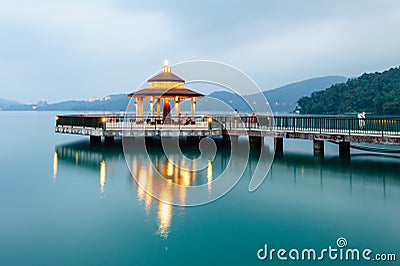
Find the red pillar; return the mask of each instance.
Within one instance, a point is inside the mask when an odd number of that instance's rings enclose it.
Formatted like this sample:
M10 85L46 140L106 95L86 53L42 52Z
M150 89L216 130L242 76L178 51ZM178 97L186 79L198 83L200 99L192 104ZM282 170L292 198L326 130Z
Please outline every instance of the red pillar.
M167 117L170 112L170 99L167 98L163 100L163 120L165 121L166 116Z

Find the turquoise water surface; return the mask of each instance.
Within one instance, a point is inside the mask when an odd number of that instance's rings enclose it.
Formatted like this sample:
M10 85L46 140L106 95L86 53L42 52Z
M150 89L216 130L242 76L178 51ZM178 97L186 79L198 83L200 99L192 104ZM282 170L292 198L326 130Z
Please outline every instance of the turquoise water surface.
M137 185L128 168L120 142L112 146L91 146L87 137L54 134L54 112L0 112L1 129L0 172L0 200L1 204L0 235L0 265L7 265L292 265L328 265L354 264L354 261L333 261L326 258L321 261L281 261L277 259L260 261L256 252L267 244L269 248L299 249L310 248L320 250L329 246L337 248L336 240L343 236L347 241L347 247L362 249L370 248L374 253L395 253L397 262L358 262L359 265L398 265L400 258L400 157L352 151L351 162L338 160L338 146L327 142L325 159L314 158L310 141L284 140L284 156L276 158L264 183L254 192L248 192L248 185L258 157L252 154L244 174L237 185L227 194L214 202L196 207L173 206L153 198ZM153 161L157 161L158 169L173 182L183 185L207 184L209 193L213 193L213 181L226 167L229 153L222 149L205 169L195 174L190 171L180 171L168 164L160 149L153 147L149 153ZM132 168L144 175L146 187L156 187L151 171L140 165L142 155L133 153ZM163 190L166 197L175 196L185 202L185 189L178 195L169 195L168 187ZM196 152L189 149L186 154L196 156Z

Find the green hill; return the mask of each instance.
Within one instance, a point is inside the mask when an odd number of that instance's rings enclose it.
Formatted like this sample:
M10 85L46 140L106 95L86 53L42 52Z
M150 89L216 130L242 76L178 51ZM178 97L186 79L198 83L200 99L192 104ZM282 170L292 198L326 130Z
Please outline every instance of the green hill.
M364 74L358 78L350 79L347 82L333 85L325 90L313 93L309 96L303 97L298 100L298 105L302 113L307 114L339 114L363 111L379 115L400 115L400 68L398 67L379 73L374 73Z

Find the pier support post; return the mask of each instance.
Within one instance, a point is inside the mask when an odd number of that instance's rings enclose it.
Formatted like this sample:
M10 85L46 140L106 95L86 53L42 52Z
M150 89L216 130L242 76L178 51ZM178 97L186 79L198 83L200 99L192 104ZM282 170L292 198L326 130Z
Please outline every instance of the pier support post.
M112 136L106 136L104 139L105 146L106 145L113 145L114 143L114 137Z
M324 141L322 140L315 140L314 138L313 143L314 153L314 157L323 158L324 156Z
M230 143L230 136L228 134L224 134L222 137L222 145L225 146L229 145Z
M253 136L249 136L249 138L250 146L256 148L261 148L264 143L263 144L264 139L263 137Z
M231 135L227 136L227 142L228 140L227 145L231 147L233 146L231 145L237 145L239 141L239 136L235 135Z
M350 142L340 142L339 145L339 155L340 159L350 160Z
M90 136L90 144L93 145L100 145L101 143L101 137L99 136Z
M274 141L275 151L275 155L278 156L283 156L283 138L275 138Z
M194 136L188 136L187 139L187 143L190 144L194 145L198 145L200 141L200 137Z
M145 143L146 147L148 147L152 145L153 143L153 137L149 136L144 137L145 139Z
M234 135L224 134L222 137L222 145L228 147L235 143L235 145L238 141L238 136Z

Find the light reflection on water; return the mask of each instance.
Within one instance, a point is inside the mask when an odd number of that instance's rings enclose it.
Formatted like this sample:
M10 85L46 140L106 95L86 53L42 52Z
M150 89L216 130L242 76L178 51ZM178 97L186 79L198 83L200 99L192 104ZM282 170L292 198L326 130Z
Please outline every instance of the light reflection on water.
M165 239L169 236L172 221L174 209L172 205L153 198L151 194L154 190L158 190L166 202L172 198L171 182L180 185L179 191L175 191L176 195L179 199L180 204L184 205L186 201L186 190L188 186L197 185L206 182L209 193L212 193L213 169L213 163L209 160L206 169L195 171L196 167L196 160L192 161L191 165L186 165L186 160L179 160L179 158L166 158L156 146L155 149L149 153L151 160L157 170L168 181L165 186L164 183L157 182L153 171L153 167L145 163L145 154L137 154L131 158L132 175L137 176L139 185L131 175L131 180L137 189L137 196L139 201L144 203L145 211L148 216L153 205L156 205L157 211L158 228L156 233ZM59 161L75 162L75 165L79 167L93 167L99 166L99 180L101 197L105 193L107 173L107 158L122 157L122 151L119 143L112 147L106 148L91 146L84 143L72 143L72 144L56 147L53 160L53 174L54 180L56 180ZM226 161L222 159L220 165L223 171ZM197 153L191 153L190 156L195 157Z
M53 161L53 181L55 181L57 176L58 166L58 155L57 151L54 152Z
M100 163L100 192L103 193L104 191L105 184L106 182L106 165L105 160L102 160Z
M325 248L329 245L334 245L339 236L347 237L350 247L371 248L377 251L398 253L400 244L400 187L399 158L352 151L351 163L341 162L337 159L338 147L327 142L325 159L315 161L312 150L312 141L284 140L284 156L275 160L267 179L254 193L247 192L251 174L257 164L253 155L241 180L228 194L214 202L198 207L163 206L137 185L130 175L120 143L110 147L91 147L86 137L54 134L54 113L22 112L0 112L1 123L13 129L13 134L8 130L0 131L2 142L1 150L0 199L2 216L0 220L0 249L1 265L239 265L260 265L255 252L266 243L275 248ZM213 181L226 165L227 156L221 153L212 160L212 169L207 167L194 178L189 171L185 172L173 171L172 182L182 176L180 182L205 184L205 193L216 193L217 187L213 182L208 192L210 176ZM157 188L149 167L145 172L143 181L149 189ZM102 160L105 165L105 182L101 193L100 170ZM181 189L178 195L182 201L190 201ZM174 158L174 163L182 160ZM338 265L337 260L330 265ZM159 156L160 163L165 159ZM30 135L26 137L27 127ZM158 157L155 151L154 160Z
M400 190L400 182L397 171L399 157L386 156L382 157L376 155L361 153L353 155L352 162L342 162L336 156L331 156L324 160L305 155L299 155L288 152L285 156L276 158L264 186L275 185L310 187L314 190L331 193L338 190L348 194L362 190L368 189L376 196L381 195L385 200L388 193L392 196L398 197ZM149 215L152 208L156 209L158 227L155 233L166 240L171 232L174 213L178 209L171 205L153 198L147 191L151 193L155 190L159 190L164 199L169 200L173 197L178 197L181 204L186 204L186 187L206 183L209 193L212 194L212 182L214 177L219 175L226 168L226 150L222 149L218 152L213 162L209 161L206 168L196 172L196 165L185 165L185 160L180 160L176 157L167 159L159 148L153 147L149 152L150 157L157 170L169 182L161 184L154 176L153 168L145 163L144 154L131 155L132 174L138 177L139 186L126 168L126 172L136 189L138 201L143 202L146 214ZM53 177L55 181L59 170L59 161L73 163L78 167L98 168L99 174L100 191L102 197L106 190L107 161L117 158L122 168L125 162L120 142L111 147L101 147L91 146L86 143L73 143L56 147L53 159ZM244 175L250 178L257 162L257 152L250 155L248 166ZM180 189L173 192L170 188L172 182L180 185ZM197 156L196 152L188 155L193 157ZM218 167L213 167L217 163Z

